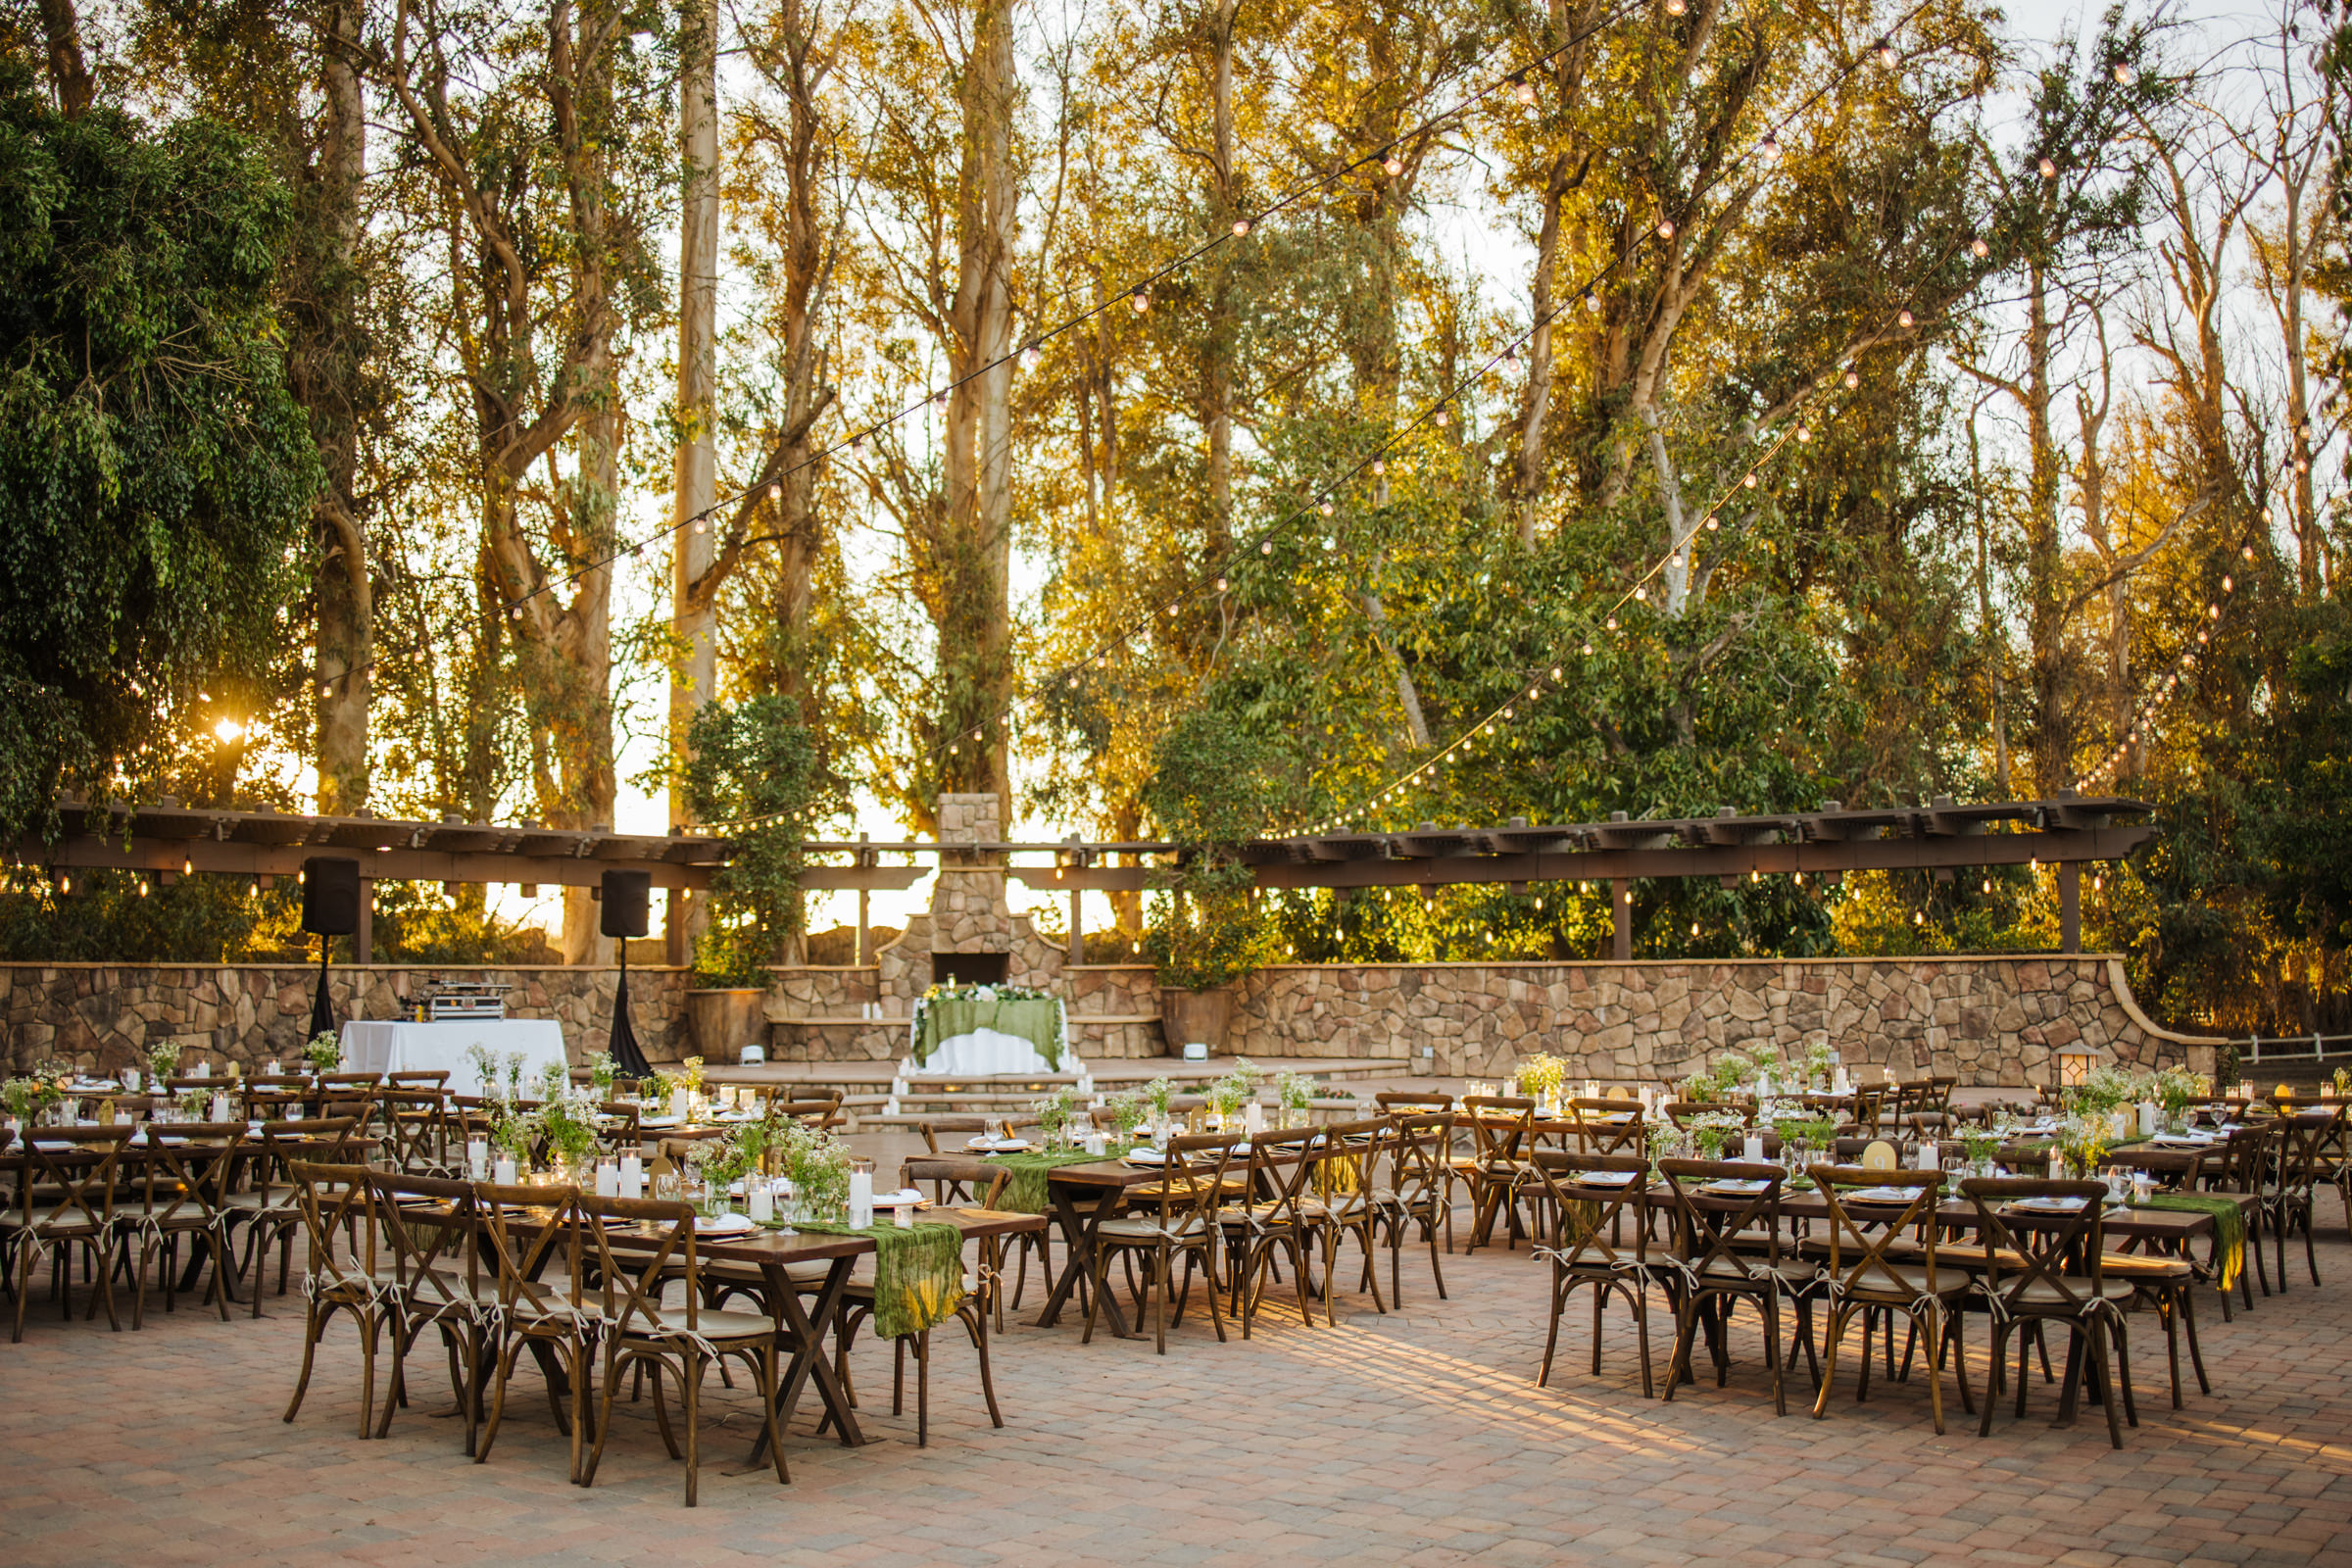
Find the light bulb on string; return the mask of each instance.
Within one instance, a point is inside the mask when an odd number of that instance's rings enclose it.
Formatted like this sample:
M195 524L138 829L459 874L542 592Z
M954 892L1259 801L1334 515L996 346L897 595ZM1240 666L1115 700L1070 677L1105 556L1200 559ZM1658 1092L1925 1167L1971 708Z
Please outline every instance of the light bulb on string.
M1371 466L1371 470L1376 476L1385 474L1386 470L1385 461L1376 459Z
M1751 471L1744 475L1742 482L1744 487L1751 490L1757 488L1759 484L1759 477L1755 472ZM1713 519L1710 518L1710 526Z
M1250 231L1251 224L1248 219L1235 219L1231 226L1231 231L1235 237L1246 237Z
M1440 427L1444 427L1449 422L1449 415L1447 410L1444 405L1440 405L1432 411L1431 416L1433 423Z
M1858 388L1860 380L1858 371L1850 368L1842 375L1842 383L1846 389L1853 390Z
M1499 362L1502 368L1509 369L1516 369L1519 362L1515 346L1506 345L1502 352Z
M2127 62L2118 62L2113 69L2113 79L2120 85L2129 87L2134 84L2137 78L2135 69Z
M1042 347L1033 340L1023 348L1021 355L1021 366L1024 370L1035 370L1042 361Z
M1872 51L1874 59L1884 69L1892 70L1899 62L1899 54L1889 38L1883 36L1876 41Z
M1400 157L1392 150L1383 161L1383 169L1390 177L1394 178L1401 175L1404 166Z
M2043 179L2056 179L2058 172L2057 166L2053 160L2045 155L2037 159L2037 170Z
M1510 79L1514 97L1518 103L1524 106L1531 105L1536 101L1537 91L1535 84L1523 74L1514 74Z
M699 517L694 520L692 531L697 535L707 534L708 524L706 519Z
M2251 562L2255 559L2255 550L2250 544L2243 547L2241 553L2244 560Z
M1318 510L1323 516L1331 516L1334 513L1334 506L1331 501L1325 500L1320 505Z
M1151 305L1151 297L1148 288L1140 285L1131 291L1129 298L1131 306L1136 313L1141 314L1148 312Z
M949 405L949 396L946 391L942 391L933 398L931 406L935 412L945 412Z
M1583 291L1581 296L1585 309L1589 312L1597 312L1600 303L1595 293L1590 287Z
M1582 644L1581 651L1584 656L1591 656L1593 652L1593 647L1589 641Z
M1688 7L1688 0L1664 0L1664 9L1670 17L1680 18L1686 14Z
M1912 312L1906 308L1899 311L1897 315L1897 324L1907 330L1915 325L1915 318Z
M1808 426L1800 424L1796 429L1795 436L1799 443L1809 443L1812 438L1812 433Z
M1619 626L1618 618L1612 615L1607 618L1604 628L1612 632L1617 630Z
M1980 236L1973 240L1970 247L1973 256L1980 260L1986 259L1989 255L1990 248L1987 241Z
M1760 159L1767 164L1777 164L1782 155L1782 148L1776 136L1768 134L1758 143L1757 152Z
M1271 555L1273 546L1271 540L1261 542L1260 549L1262 555L1267 556Z
M767 486L767 499L773 502L780 502L782 498L782 487L780 483L772 483Z
M2233 579L2226 573L2222 580L2222 586L2226 594L2233 591Z
M1227 591L1228 583L1226 577L1220 576L1215 579L1215 591L1221 594Z
M1656 233L1659 238L1669 240L1673 238L1676 231L1676 226L1670 219L1661 219L1656 226Z

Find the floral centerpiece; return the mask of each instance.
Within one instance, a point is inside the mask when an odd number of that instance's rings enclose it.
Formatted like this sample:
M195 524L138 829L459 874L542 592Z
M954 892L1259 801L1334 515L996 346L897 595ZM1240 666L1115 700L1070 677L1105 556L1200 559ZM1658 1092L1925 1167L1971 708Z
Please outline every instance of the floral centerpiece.
M2167 1131L2178 1132L2184 1128L2189 1109L2211 1098L2211 1085L2204 1076L2189 1071L2184 1067L2165 1067L2149 1075L2147 1082L2147 1097L2159 1104Z
M166 1039L150 1047L146 1053L147 1069L151 1078L159 1083L174 1075L182 1053L180 1043L170 1039Z
M2071 1174L2080 1179L2088 1177L2110 1152L2111 1127L2104 1114L2072 1115L2061 1122L2056 1138L2056 1146Z
M1518 1074L1522 1094L1549 1104L1554 1103L1565 1082L1566 1060L1544 1053L1540 1053L1521 1062Z
M685 1152L689 1170L704 1182L702 1208L707 1215L714 1216L727 1212L732 1185L760 1168L774 1130L767 1124L756 1122L739 1126L723 1136L696 1141Z
M1147 1113L1147 1102L1141 1094L1130 1092L1108 1097L1104 1107L1109 1111L1118 1142L1122 1145L1131 1145L1135 1140L1135 1132Z
M1999 1151L2016 1136L2016 1124L2007 1116L2002 1114L1988 1123L1963 1123L1956 1130L1972 1175L1990 1176Z
M1744 1117L1735 1112L1725 1111L1709 1111L1695 1116L1689 1126L1694 1143L1703 1157L1710 1160L1718 1160L1724 1157L1725 1149L1734 1139L1744 1139L1748 1126Z
M1210 1083L1206 1095L1210 1109L1220 1118L1220 1124L1230 1128L1240 1113L1244 1104L1255 1096L1258 1080L1257 1069L1245 1057L1237 1059L1234 1067Z
M340 1066L341 1054L338 1036L330 1031L320 1031L304 1046L304 1055L315 1071L322 1073L335 1070Z
M1078 1098L1074 1087L1065 1085L1057 1088L1031 1105L1040 1129L1046 1136L1049 1147L1057 1147L1067 1142L1071 1126L1076 1114Z
M1807 1046L1805 1056L1805 1065L1808 1087L1818 1092L1827 1092L1834 1082L1836 1065L1834 1051L1825 1037L1814 1041Z
M1172 1120L1172 1102L1176 1093L1176 1084L1172 1077L1163 1075L1150 1081L1139 1093L1140 1102L1149 1111L1152 1124L1156 1128L1167 1125Z
M611 1100L613 1085L618 1075L618 1064L610 1051L593 1054L586 1063L592 1088L600 1102Z
M1801 1174L1811 1154L1826 1155L1834 1148L1838 1124L1834 1117L1814 1113L1795 1103L1776 1103L1768 1112L1771 1125L1781 1141L1783 1163L1793 1173Z
M591 1162L598 1147L597 1106L595 1100L569 1086L567 1071L560 1064L551 1063L543 1070L540 1088L540 1103L533 1115L537 1143L543 1144L552 1162L559 1164L577 1182Z
M9 1080L0 1085L0 1102L4 1102L12 1118L22 1124L32 1124L67 1098L71 1074L69 1069L43 1066L26 1075Z
M1317 1089L1312 1079L1285 1070L1276 1074L1275 1085L1277 1102L1283 1112L1285 1125L1304 1125Z
M772 1130L778 1167L792 1188L795 1209L794 1218L828 1223L838 1218L848 1200L851 1153L835 1134L792 1120L779 1120Z

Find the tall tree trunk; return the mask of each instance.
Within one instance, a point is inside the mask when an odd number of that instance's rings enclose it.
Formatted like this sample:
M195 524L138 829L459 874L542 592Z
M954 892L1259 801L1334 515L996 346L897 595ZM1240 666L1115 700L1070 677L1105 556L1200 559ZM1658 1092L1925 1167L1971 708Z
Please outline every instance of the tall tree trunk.
M680 433L673 461L673 648L668 699L668 737L672 765L681 772L689 757L688 732L696 710L712 698L716 679L714 593L696 591L713 563L715 532L706 517L715 499L714 407L716 284L719 213L714 0L688 0L681 36L680 141L685 172L681 203L676 408ZM672 897L665 919L665 956L673 965L692 962L694 940L703 922L701 906ZM668 792L668 817L673 826L692 825L683 788L673 780Z
M48 74L61 113L68 119L78 118L87 111L94 99L94 84L87 67L74 0L40 0L39 9L44 37Z
M1210 290L1210 312L1202 337L1203 378L1203 416L1207 446L1207 485L1210 513L1206 554L1209 560L1221 560L1230 543L1232 512L1232 414L1235 324L1229 268L1220 265ZM1235 162L1233 88L1234 26L1239 0L1216 0L1212 92L1213 165L1209 196L1214 221L1229 226L1239 214Z
M361 234L360 190L366 168L366 109L354 61L361 20L356 5L335 5L324 14L321 44L322 130L319 160L320 282L313 343L296 374L315 383L297 390L311 417L328 482L317 505L316 633L318 810L323 814L353 814L366 807L369 787L368 740L373 620L371 571L358 496L359 427L351 397L357 326L357 253Z
M942 562L943 614L937 663L944 683L942 724L951 744L941 780L951 793L996 793L1007 832L1013 820L1005 720L1013 680L1009 593L1010 503L1011 264L1018 192L1011 143L1015 86L1010 0L985 0L975 17L971 52L957 85L963 131L956 196L957 274L950 316L949 369L955 383L945 420L944 461L948 513Z
M1980 433L1973 409L1968 427L1977 554L1974 579L1980 609L1980 633L1987 650L1989 721L1994 747L1996 797L2007 800L2011 791L2011 762L2005 714L2005 661L2006 635L1996 624L1990 591L1990 550L1984 504Z
M2049 278L2038 263L2028 269L2027 376L2024 387L2030 467L2025 522L2029 604L2028 624L2034 718L2033 740L2034 784L2040 799L2050 799L2074 784L2072 761L2076 721L2072 668L2065 647L2065 582L2058 514L2062 466L2051 422L2053 323L2049 314Z

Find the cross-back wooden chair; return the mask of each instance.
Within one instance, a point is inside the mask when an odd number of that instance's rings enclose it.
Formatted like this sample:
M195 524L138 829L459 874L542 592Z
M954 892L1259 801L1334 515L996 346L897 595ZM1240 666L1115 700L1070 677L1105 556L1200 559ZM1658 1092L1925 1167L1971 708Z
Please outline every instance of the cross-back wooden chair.
M2304 1237L2308 1270L2315 1289L2320 1284L2313 1238L2317 1188L2333 1177L2328 1150L2337 1137L2341 1110L2303 1112L2279 1117L2275 1153L2270 1163L2271 1179L2262 1193L2264 1222L2273 1233L2279 1292L2286 1291L2286 1240L2289 1229L2300 1229Z
M1394 1191L1392 1168L1397 1156L1396 1134L1388 1117L1373 1117L1325 1125L1323 1143L1313 1147L1310 1191L1323 1209L1324 1313L1332 1320L1339 1246L1344 1236L1353 1236L1362 1250L1358 1289L1370 1292L1375 1310L1385 1315L1387 1308L1378 1286L1375 1259L1381 1221L1380 1194L1384 1187Z
M1969 1274L1948 1264L1937 1270L1937 1246L1943 1228L1936 1219L1943 1179L1939 1171L1872 1171L1844 1165L1816 1164L1807 1169L1828 1211L1826 1239L1815 1237L1810 1249L1824 1258L1821 1292L1828 1299L1820 1378L1813 1414L1817 1420L1826 1417L1841 1338L1854 1315L1864 1318L1857 1401L1867 1400L1870 1372L1869 1325L1876 1316L1891 1338L1893 1317L1903 1315L1927 1346L1931 1413L1937 1434L1944 1432L1940 1370L1947 1348L1951 1351L1964 1409L1975 1413L1959 1335L1962 1299L1973 1287Z
M494 1343L498 1290L494 1264L486 1277L484 1250L475 1244L482 1227L471 1183L454 1178L408 1172L376 1172L376 1214L394 1274L395 1289L379 1295L392 1350L391 1379L376 1435L386 1434L395 1409L407 1403L407 1362L416 1341L428 1328L439 1331L447 1353L452 1387L462 1418L466 1452L472 1455L481 1415L480 1395L487 1353Z
M288 1168L308 1245L302 1292L305 1301L304 1345L297 1385L282 1419L291 1424L303 1402L314 1370L316 1349L336 1314L349 1315L359 1333L362 1365L359 1436L364 1440L376 1435L373 1408L377 1340L386 1320L381 1296L396 1283L396 1275L377 1251L374 1173L366 1166L293 1159ZM354 1239L346 1250L337 1250L338 1235Z
M78 1251L97 1285L88 1316L103 1302L112 1328L121 1329L111 1286L119 1239L116 1217L117 1182L122 1152L135 1129L125 1121L111 1126L27 1128L20 1152L25 1159L15 1203L1 1222L17 1255L16 1307L12 1343L21 1342L36 1258L45 1250L50 1256L53 1286L68 1318L71 1314L72 1262Z
M1673 1216L1676 1334L1663 1398L1671 1403L1680 1383L1690 1375L1693 1345L1703 1325L1709 1331L1720 1388L1728 1379L1727 1336L1732 1307L1743 1300L1754 1306L1763 1320L1767 1364L1772 1379L1776 1414L1787 1414L1785 1367L1779 1347L1782 1298L1812 1284L1812 1266L1784 1255L1780 1204L1786 1171L1774 1164L1669 1158L1657 1162ZM1753 1191L1730 1191L1725 1183L1752 1184Z
M2070 1331L2068 1374L2061 1397L2061 1422L2074 1420L2082 1365L2086 1353L2102 1399L2112 1446L2123 1447L2118 1405L2133 1426L2124 1307L2132 1287L2104 1277L2102 1240L2105 1183L1969 1177L1959 1185L1978 1214L1980 1239L1987 1252L1980 1287L1991 1309L1991 1375L1979 1434L1987 1436L2005 1372L2005 1344L2011 1335L2030 1328L2037 1337L2048 1324L2059 1324ZM2023 1418L2029 1381L2020 1338L2016 1416ZM2013 1204L2055 1201L2080 1203L2073 1210L2028 1213ZM2110 1376L2109 1343L2117 1355L2116 1376Z
M384 1141L379 1159L386 1168L415 1174L448 1175L463 1167L462 1140L453 1152L448 1094L436 1088L422 1087L386 1087L375 1096Z
M1466 1126L1472 1137L1472 1153L1467 1165L1459 1167L1469 1186L1472 1202L1472 1219L1465 1251L1473 1251L1483 1245L1491 1245L1492 1231L1498 1218L1506 1218L1506 1242L1512 1250L1525 1233L1516 1202L1522 1182L1531 1178L1528 1160L1532 1148L1537 1102L1530 1097L1464 1097L1455 1126Z
M1222 1233L1219 1222L1235 1152L1247 1147L1242 1137L1223 1134L1174 1136L1166 1145L1166 1176L1153 1189L1150 1202L1123 1215L1104 1219L1098 1232L1099 1248L1091 1263L1093 1282L1082 1344L1090 1343L1112 1256L1151 1258L1146 1282L1151 1293L1156 1353L1165 1354L1170 1276L1177 1257L1184 1259L1184 1275L1174 1308L1174 1320L1179 1326L1197 1266L1204 1276L1209 1313L1220 1344L1227 1338L1217 1296L1217 1250ZM1143 1299L1137 1296L1139 1321Z
M1533 1165L1558 1222L1551 1244L1536 1248L1535 1255L1549 1262L1552 1272L1549 1317L1544 1351L1536 1386L1547 1386L1563 1315L1577 1288L1592 1290L1592 1373L1599 1375L1604 1308L1612 1296L1622 1297L1633 1314L1638 1333L1643 1396L1652 1396L1654 1390L1647 1324L1647 1289L1651 1282L1646 1200L1650 1169L1645 1156L1604 1152L1538 1152Z
M409 1090L446 1090L452 1073L445 1069L392 1071L384 1075L385 1086Z
M581 1459L582 1434L589 1424L584 1382L576 1381L573 1479L582 1486L592 1485L604 1454L623 1367L644 1367L651 1375L658 1428L672 1458L684 1460L686 1506L699 1501L700 1402L703 1380L711 1362L732 1358L749 1368L760 1402L769 1456L780 1484L790 1479L776 1415L779 1336L775 1321L764 1313L705 1308L693 1210L686 1204L572 1194L567 1205L586 1265L600 1286L585 1307L604 1332L607 1352L594 1423L595 1441ZM612 1250L609 1226L628 1223L658 1229L658 1246L645 1250ZM677 1376L686 1432L682 1452L672 1430L662 1387L665 1371ZM668 1305L662 1298L663 1285L674 1278L685 1285L681 1305ZM586 1354L573 1361L577 1378L585 1379Z
M228 1320L230 1256L226 1223L228 1196L238 1168L237 1151L247 1131L244 1122L155 1124L143 1129L138 1141L144 1157L130 1207L121 1216L125 1226L139 1238L139 1254L134 1277L133 1329L142 1327L148 1263L160 1254L167 1312L175 1310L178 1240L186 1236L204 1249L212 1264L212 1283L206 1298L217 1302L221 1321Z
M1578 1152L1619 1154L1644 1152L1644 1120L1639 1102L1604 1097L1576 1097L1568 1104L1579 1133ZM1624 1121L1612 1119L1624 1115Z
M1454 1097L1448 1094L1429 1092L1384 1091L1374 1094L1374 1102L1383 1113L1407 1115L1450 1111L1454 1105Z
M491 1393L488 1416L477 1438L474 1462L485 1463L503 1421L508 1388L520 1355L528 1348L540 1366L558 1425L570 1439L570 1479L579 1480L585 1431L590 1421L589 1366L604 1334L597 1303L586 1295L585 1233L593 1223L602 1242L601 1224L582 1220L582 1195L570 1187L501 1186L475 1183L474 1201L496 1265L498 1341L488 1358ZM686 1210L686 1204L662 1204L665 1211ZM568 1416L562 1396L571 1396ZM559 1372L566 1387L558 1389Z
M1320 1246L1320 1233L1329 1216L1311 1195L1312 1166L1311 1146L1323 1136L1319 1129L1303 1128L1260 1135L1250 1143L1245 1200L1220 1207L1218 1217L1232 1273L1237 1316L1241 1317L1244 1340L1250 1339L1255 1313L1281 1254L1289 1253L1295 1297L1304 1324L1313 1327L1309 1260Z
M358 1163L351 1156L357 1122L352 1117L265 1121L248 1127L248 1136L240 1147L242 1185L225 1196L223 1218L224 1231L245 1227L244 1250L236 1267L238 1276L253 1268L252 1316L261 1316L262 1280L268 1248L274 1242L281 1255L277 1295L284 1296L289 1281L292 1241L304 1224L301 1202L290 1167L296 1159L321 1164Z
M1448 1160L1454 1118L1448 1111L1392 1115L1395 1133L1389 1168L1390 1184L1375 1191L1384 1242L1390 1253L1392 1280L1390 1299L1401 1303L1400 1260L1408 1230L1418 1230L1418 1241L1427 1249L1439 1299L1447 1298L1437 1246L1441 1226L1446 1230L1450 1249L1452 1168Z

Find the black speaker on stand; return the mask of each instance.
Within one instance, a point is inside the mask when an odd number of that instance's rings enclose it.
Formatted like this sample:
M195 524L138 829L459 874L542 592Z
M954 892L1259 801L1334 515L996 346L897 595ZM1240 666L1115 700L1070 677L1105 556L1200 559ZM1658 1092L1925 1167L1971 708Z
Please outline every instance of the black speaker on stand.
M302 888L302 930L319 937L319 972L308 1039L337 1031L328 985L328 954L332 937L357 933L361 883L359 861L350 858L313 858L305 861Z
M630 1020L626 971L627 940L648 935L650 877L649 871L609 869L603 873L601 888L600 934L616 939L619 971L614 998L614 1012L608 1048L620 1076L647 1078L652 1070L635 1039Z

